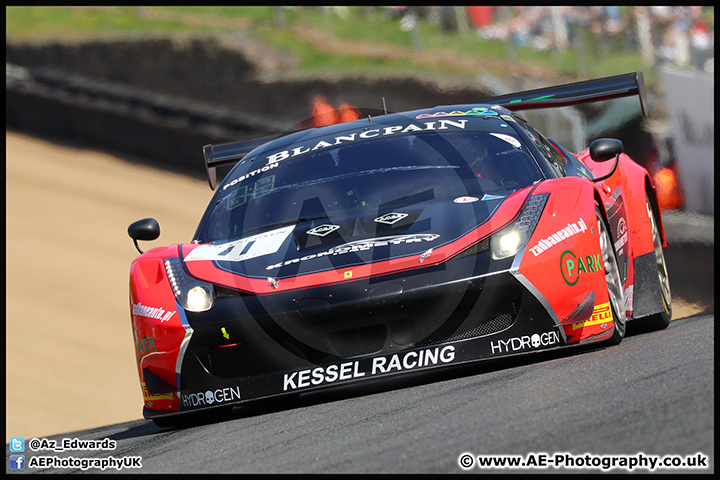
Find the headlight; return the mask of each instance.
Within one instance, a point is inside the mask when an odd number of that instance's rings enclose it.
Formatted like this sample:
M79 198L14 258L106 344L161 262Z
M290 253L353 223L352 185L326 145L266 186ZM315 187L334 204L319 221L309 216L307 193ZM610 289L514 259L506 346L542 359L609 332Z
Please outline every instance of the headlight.
M212 307L214 300L212 285L197 285L188 290L186 297L187 309L191 311L198 312L205 311Z
M494 260L500 260L517 254L525 245L532 234L537 224L549 194L546 193L532 196L528 201L519 218L512 224L506 228L492 235L491 242L491 255Z
M511 228L510 228L493 235L491 241L491 255L493 259L498 260L515 255L524 245L524 240L522 235L517 231Z
M174 294L178 302L184 309L194 312L200 312L208 310L213 306L215 298L215 294L213 285L208 283L193 279L187 276L183 269L179 258L173 257L165 259L165 266L168 278L173 289Z

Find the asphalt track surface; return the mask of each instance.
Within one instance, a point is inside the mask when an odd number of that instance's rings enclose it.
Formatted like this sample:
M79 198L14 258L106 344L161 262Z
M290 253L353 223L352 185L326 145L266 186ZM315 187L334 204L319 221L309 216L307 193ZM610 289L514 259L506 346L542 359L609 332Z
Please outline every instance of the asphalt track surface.
M714 315L677 319L664 331L630 335L617 347L547 352L520 357L516 360L455 368L357 387L339 387L331 391L302 395L290 401L235 408L228 420L177 429L160 428L145 420L50 437L53 441L68 438L116 440L114 451L26 452L27 462L33 456L54 456L61 458L141 457L141 468L122 471L132 473L463 473L457 461L464 452L476 455L518 455L528 462L528 454L571 454L578 464L577 457L615 455L635 458L674 455L693 458L699 453L707 456L707 468L688 470L659 469L654 472L713 473L714 465ZM476 465L468 472L485 473L559 472L592 473L601 469L512 468L479 470ZM78 468L27 469L23 472L66 473L82 471ZM645 467L633 471L649 473Z

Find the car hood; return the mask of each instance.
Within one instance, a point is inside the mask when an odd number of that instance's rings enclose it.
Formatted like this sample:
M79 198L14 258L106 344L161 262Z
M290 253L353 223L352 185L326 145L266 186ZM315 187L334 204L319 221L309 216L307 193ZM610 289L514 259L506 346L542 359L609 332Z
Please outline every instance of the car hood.
M384 212L371 212L366 215L311 219L290 225L275 226L231 241L180 245L180 254L188 272L196 278L218 285L255 293L271 293L278 288L278 283L296 288L329 283L385 274L437 264L446 260L507 225L518 215L530 192L529 188L505 195L486 195L482 198L462 197L435 200Z

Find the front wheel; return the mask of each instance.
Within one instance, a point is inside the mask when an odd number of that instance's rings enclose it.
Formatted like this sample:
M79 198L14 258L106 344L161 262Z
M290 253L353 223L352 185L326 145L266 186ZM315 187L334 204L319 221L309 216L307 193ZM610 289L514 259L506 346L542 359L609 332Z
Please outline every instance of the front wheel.
M626 324L623 287L617 260L612 241L607 228L606 223L598 208L596 211L598 232L603 264L608 292L612 313L614 325L614 329L612 337L607 340L607 345L616 345L620 343L624 337L626 329Z

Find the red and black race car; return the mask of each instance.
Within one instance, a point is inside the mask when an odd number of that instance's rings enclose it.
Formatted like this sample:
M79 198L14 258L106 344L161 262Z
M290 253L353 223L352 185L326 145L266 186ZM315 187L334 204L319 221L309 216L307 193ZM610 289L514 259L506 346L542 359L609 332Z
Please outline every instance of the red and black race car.
M277 138L204 147L210 187L218 187L190 243L151 249L133 260L130 275L130 308L145 415L160 425L171 425L188 413L411 372L595 342L618 344L623 338L627 322L642 318L651 328L665 328L671 319L671 296L663 252L665 241L655 190L647 171L624 154L622 143L614 139L596 139L587 150L574 155L533 128L516 110L553 107L637 94L645 111L642 72L518 93L472 104L446 106L383 115L295 132ZM157 239L160 228L154 219L132 223L127 232L136 241ZM223 181L216 182L216 166L235 164Z

